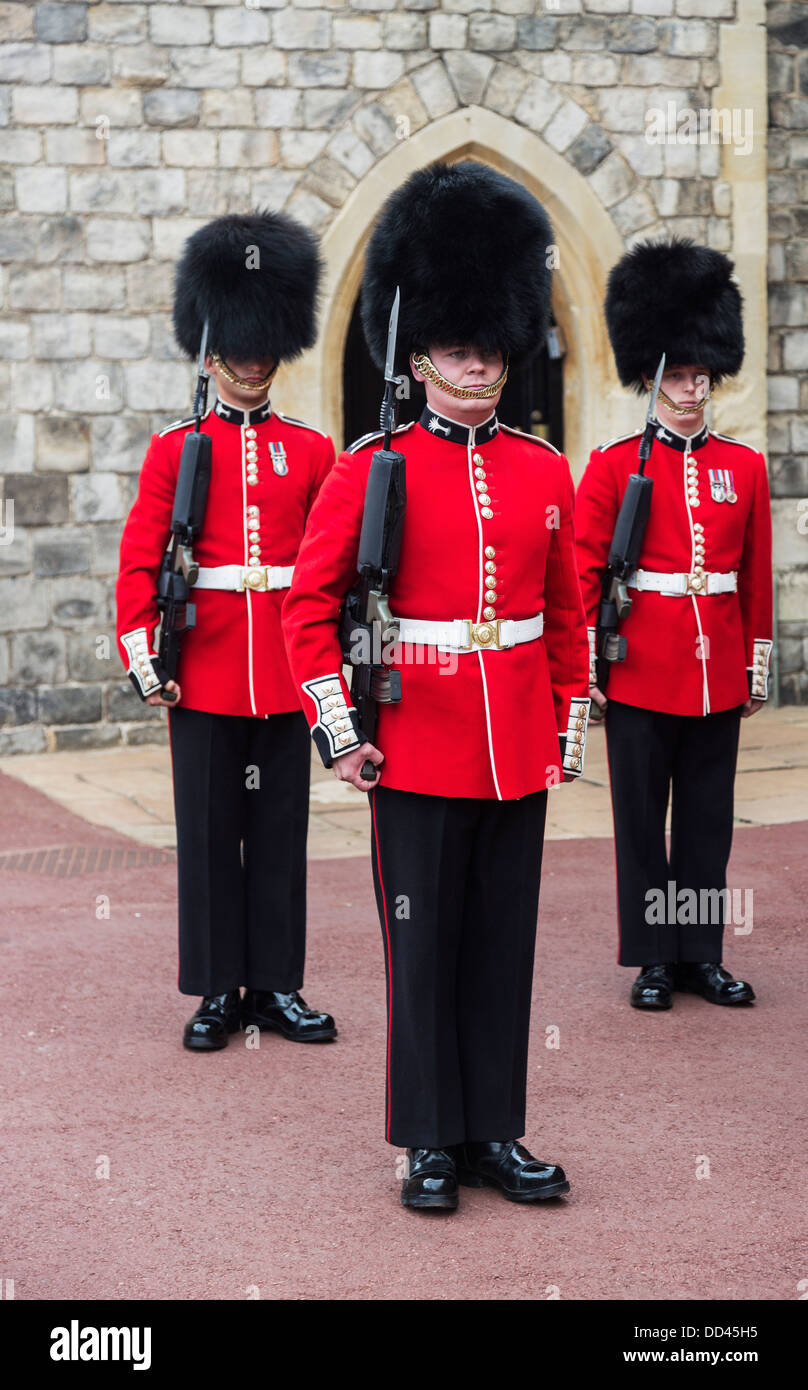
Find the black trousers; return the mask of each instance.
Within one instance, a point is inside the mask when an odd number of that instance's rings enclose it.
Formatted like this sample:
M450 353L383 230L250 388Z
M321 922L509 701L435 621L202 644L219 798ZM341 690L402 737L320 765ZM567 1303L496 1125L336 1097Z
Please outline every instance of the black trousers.
M527 1056L534 955L547 791L508 801L423 795L380 787L369 793L372 816L372 867L385 952L388 1012L386 1138L394 1146L443 1147L461 1142L516 1139L524 1135Z
M292 991L302 986L305 951L306 903L306 853L310 765L310 735L302 710L263 718L220 715L180 707L169 712L178 849L179 942L179 991L191 995L221 994L242 986L263 990Z
M734 787L741 707L703 716L678 716L610 701L605 715L615 837L619 924L619 964L629 966L666 962L721 962L726 900L707 896L707 890L724 890L733 832ZM694 914L681 890L692 890L698 903L697 921L687 921ZM666 848L665 826L669 795L671 799L670 855ZM664 919L659 922L661 894L665 897Z

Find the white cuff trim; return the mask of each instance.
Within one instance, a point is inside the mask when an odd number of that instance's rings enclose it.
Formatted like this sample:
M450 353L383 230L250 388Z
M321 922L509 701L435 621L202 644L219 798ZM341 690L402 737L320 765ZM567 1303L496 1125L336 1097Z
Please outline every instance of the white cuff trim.
M588 718L592 700L588 698L573 698L570 704L565 751L562 764L563 771L577 776L581 775L584 769L584 756Z
M151 657L158 655L149 651L148 637L146 628L142 627L122 636L121 641L129 658L128 674L136 681L141 693L145 697L160 690L162 685L154 672Z
M311 728L312 735L317 728L322 730L328 741L331 758L353 750L361 746L350 717L355 708L348 705L342 690L339 674L335 672L311 681L302 682L301 688L316 703L319 718Z
M769 667L773 645L773 641L765 639L754 639L753 650L753 667L747 668L751 673L751 685L750 698L764 701L768 700L768 689Z

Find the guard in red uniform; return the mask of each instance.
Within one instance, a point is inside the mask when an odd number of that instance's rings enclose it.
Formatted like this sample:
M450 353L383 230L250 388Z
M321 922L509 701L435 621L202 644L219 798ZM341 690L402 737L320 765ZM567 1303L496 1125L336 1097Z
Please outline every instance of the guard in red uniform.
M369 793L372 813L372 863L386 960L388 1018L386 1139L409 1150L401 1201L411 1207L457 1207L457 1182L496 1184L511 1200L530 1201L569 1190L562 1168L533 1158L517 1140L524 1134L527 1046L547 787L582 771L588 709L586 628L577 579L572 522L573 491L567 459L543 440L506 428L495 412L510 361L529 355L541 344L548 320L550 228L542 207L520 186L480 164L466 162L420 170L388 200L370 240L363 286L363 321L371 355L383 367L388 319L396 288L400 286L399 367L425 382L427 405L419 421L395 432L392 446L405 456L407 498L400 560L389 598L401 635L388 659L401 675L402 702L380 706L375 742L366 740L343 675L337 625L341 599L354 580L368 473L380 435L367 436L340 456L313 509L283 613L289 657L318 749L338 777ZM360 776L367 757L380 769L375 785Z
M177 682L155 669L158 571L168 542L182 445L194 420L181 420L153 436L141 471L138 495L123 533L117 594L117 630L121 654L141 698L168 706L178 844L179 930L179 990L204 998L185 1028L184 1045L195 1050L219 1049L242 1024L275 1029L294 1041L326 1040L337 1034L332 1016L309 1009L298 992L303 982L306 911L306 856L310 755L308 727L288 666L279 618L309 511L334 459L333 442L319 431L272 409L268 391L279 362L295 357L314 341L320 260L316 244L308 230L280 214L223 217L197 231L187 242L176 276L174 323L178 343L191 358L199 353L204 321L208 322L208 369L216 379L218 399L200 426L212 439L212 473L201 535L193 550L200 572L192 591L197 623L184 634Z
M771 519L765 459L756 448L707 428L703 408L718 383L740 370L744 351L740 295L727 256L685 240L637 245L611 272L606 303L607 323L621 381L641 392L648 389L662 353L667 353L652 451L645 472L653 481L650 516L636 570L628 585L633 607L619 629L626 642L625 660L610 664L607 697L597 686L593 659L590 694L605 714L616 844L620 965L643 966L630 995L635 1008L670 1008L674 989L694 992L719 1005L752 1002L754 990L721 966L726 911L726 869L732 841L734 785L740 718L756 711L767 697L772 637ZM578 555L593 658L602 577L628 476L637 471L639 432L594 449L578 491L575 509ZM670 853L666 849L665 820L672 788Z

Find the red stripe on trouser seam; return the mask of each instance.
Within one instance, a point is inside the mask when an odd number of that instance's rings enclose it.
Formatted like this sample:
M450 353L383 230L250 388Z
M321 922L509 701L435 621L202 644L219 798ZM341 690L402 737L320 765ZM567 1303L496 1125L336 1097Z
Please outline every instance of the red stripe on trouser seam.
M392 958L386 900L382 875L379 843L376 816L375 792L371 796L373 825L376 854L377 868L382 899L384 922L387 944L388 968L388 1017L386 1073L387 1093L387 1112L385 1138L390 1143L391 1107L391 1085L390 1070L391 1046L392 990Z

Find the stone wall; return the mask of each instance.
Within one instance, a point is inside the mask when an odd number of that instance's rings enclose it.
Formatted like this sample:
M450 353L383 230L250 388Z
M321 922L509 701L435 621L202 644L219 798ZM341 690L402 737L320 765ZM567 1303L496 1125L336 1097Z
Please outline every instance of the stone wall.
M780 697L784 703L802 703L808 700L808 3L775 3L768 5L769 85L770 102L769 125L769 406L768 429L770 481L778 527L778 558L781 570L778 587L779 624L777 653Z
M112 638L117 543L150 432L188 410L192 375L170 336L172 265L188 233L216 214L260 206L283 208L325 233L347 200L397 143L463 107L481 107L534 134L590 188L626 246L639 237L679 232L729 251L734 247L733 194L716 144L648 144L643 135L648 106L711 106L725 78L720 65L722 29L763 10L759 0L450 0L325 0L171 3L106 0L102 3L0 3L0 125L6 163L0 179L0 467L14 510L14 538L0 552L0 753L142 741L163 735L163 716L140 705L123 676ZM804 492L804 408L806 235L799 203L805 204L806 57L797 58L806 5L772 5L772 435L774 484L786 506ZM788 609L781 680L788 699L805 695L804 624Z

